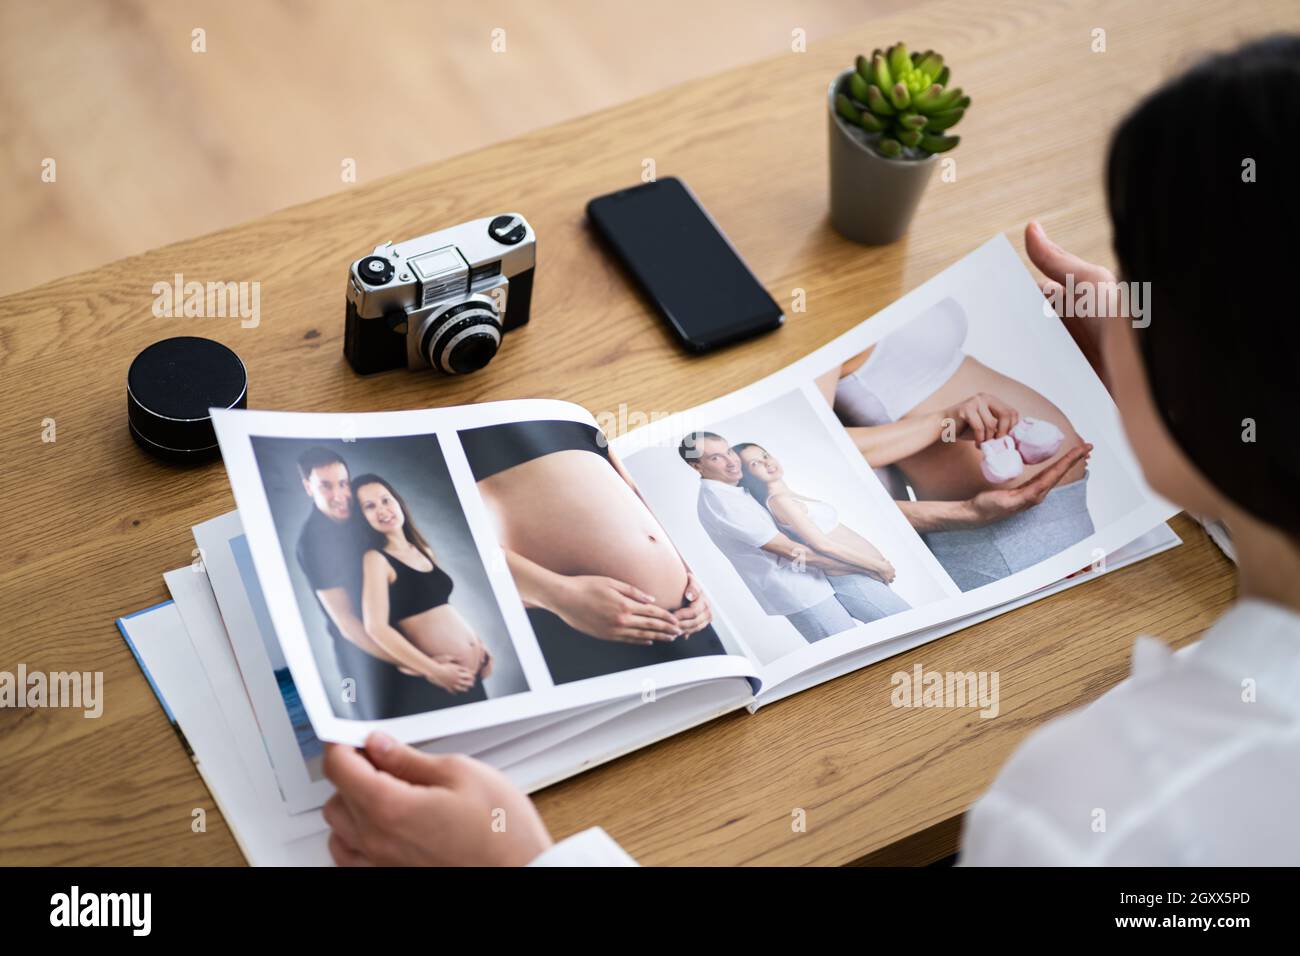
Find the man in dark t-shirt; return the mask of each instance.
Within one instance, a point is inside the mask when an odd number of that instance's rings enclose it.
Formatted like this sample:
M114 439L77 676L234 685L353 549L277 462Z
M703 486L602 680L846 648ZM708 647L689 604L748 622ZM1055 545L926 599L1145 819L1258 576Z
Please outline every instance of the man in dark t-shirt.
M361 607L362 583L362 558L366 545L361 526L348 519L340 521L329 518L318 508L313 510L303 527L298 541L296 557L327 617L329 634L336 639L342 638L335 615L326 603L337 589L342 591L341 597L349 601L353 610Z
M362 556L373 538L365 524L354 518L348 465L337 453L318 445L303 452L298 461L299 472L313 508L299 536L295 554L326 619L342 679L355 680L355 701L349 703L343 687L326 688L337 716L364 719L379 719L423 712L443 705L437 689L423 678L402 674L394 664L388 662L367 634L360 618L362 595Z

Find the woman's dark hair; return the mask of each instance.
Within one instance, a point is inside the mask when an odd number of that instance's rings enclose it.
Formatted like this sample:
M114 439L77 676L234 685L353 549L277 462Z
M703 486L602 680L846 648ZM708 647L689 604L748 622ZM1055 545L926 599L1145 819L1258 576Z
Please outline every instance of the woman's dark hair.
M761 504L765 506L768 497L767 484L763 481L750 473L748 467L742 459L740 485L746 491ZM743 442L732 446L731 450L740 458L742 451L751 448L756 448L767 454L767 450L756 443Z
M1174 439L1198 469L1228 498L1261 521L1300 536L1300 438L1295 425L1300 403L1300 316L1289 286L1298 279L1296 230L1300 220L1300 35L1268 37L1206 59L1144 100L1118 127L1110 144L1106 182L1114 248L1124 281L1149 283L1149 327L1136 329L1153 399Z
M385 488L401 509L404 518L403 531L407 541L414 545L432 561L436 562L432 549L414 522L412 514L403 498L387 480L373 473L367 473L354 478L351 485L354 497L357 501L357 518L362 522L365 529L371 533L373 540L369 546L377 550L381 550L386 536L372 528L363 516L359 500L359 489L369 484L378 484Z

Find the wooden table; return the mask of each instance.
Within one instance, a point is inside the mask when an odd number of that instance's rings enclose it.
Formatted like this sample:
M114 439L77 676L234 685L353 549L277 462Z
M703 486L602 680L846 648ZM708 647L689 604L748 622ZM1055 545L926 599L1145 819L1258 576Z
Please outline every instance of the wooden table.
M253 408L372 411L537 396L569 398L594 410L678 411L767 375L851 327L999 231L1017 232L1031 215L1084 257L1110 259L1099 173L1108 129L1117 116L1193 51L1299 22L1300 9L1285 0L1259 4L1002 1L982 4L932 3L828 42L333 196L0 299L3 520L0 537L0 669L103 670L107 707L98 721L67 710L0 710L0 863L240 863L241 856L113 625L114 617L166 599L161 572L191 561L190 526L234 507L221 465L182 471L145 458L127 435L123 381L130 358L151 341L178 334L204 335L232 345L249 365ZM789 699L757 714L726 717L544 791L537 801L557 837L599 822L647 864L923 862L954 852L961 815L1016 745L1041 722L1092 699L1125 675L1134 634L1155 630L1176 646L1192 641L1235 596L1232 568L1189 520L1176 520L1184 547ZM529 216L541 239L533 321L483 374L452 381L402 372L358 379L341 357L346 263L373 246L513 207ZM858 51L902 39L943 50L975 105L962 126L955 183L933 182L907 239L882 249L842 242L826 224L825 85ZM809 306L777 333L707 357L686 357L591 239L582 217L587 198L638 181L645 159L689 182L779 302L804 288ZM933 670L999 670L1002 715L987 721L968 710L897 710L889 706L889 674L920 661ZM153 282L187 279L261 282L262 323L247 330L232 319L154 318ZM209 809L208 833L189 832L193 807ZM1106 29L1107 53L1091 53L1092 29ZM792 809L807 811L807 833L791 832ZM42 442L44 420L55 419L56 442ZM426 121L412 135L441 129Z

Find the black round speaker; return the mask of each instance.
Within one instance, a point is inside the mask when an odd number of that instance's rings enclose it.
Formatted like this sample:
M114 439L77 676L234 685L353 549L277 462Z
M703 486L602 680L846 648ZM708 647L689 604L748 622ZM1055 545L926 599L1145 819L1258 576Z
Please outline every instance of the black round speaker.
M199 337L183 336L158 341L140 352L129 367L127 384L129 429L136 442L153 455L172 462L193 463L212 461L220 455L209 409L246 408L248 380L244 364L235 352L218 342Z

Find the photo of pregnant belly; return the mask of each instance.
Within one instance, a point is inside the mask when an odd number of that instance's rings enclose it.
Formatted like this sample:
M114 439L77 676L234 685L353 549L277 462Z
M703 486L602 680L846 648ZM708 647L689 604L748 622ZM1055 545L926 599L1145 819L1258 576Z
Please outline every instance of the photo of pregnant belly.
M482 641L449 600L456 582L437 562L436 553L408 514L409 506L391 483L374 473L353 478L353 494L362 518L373 533L362 556L362 619L367 635L404 675L425 678L435 689L428 710L488 699L481 679L491 675L492 658Z
M1027 568L1094 534L1087 498L1089 444L1052 399L966 352L969 324L965 308L951 297L941 300L873 346L819 376L817 385L866 462L875 470L911 524L959 588L966 592Z
M559 684L685 658L727 653L713 627L710 605L688 567L646 506L631 479L595 427L572 421L531 421L464 430L458 433L480 493L494 520L498 538L553 680Z

